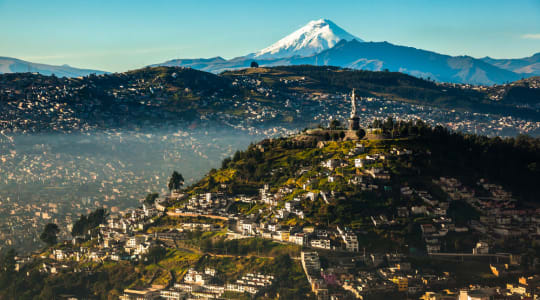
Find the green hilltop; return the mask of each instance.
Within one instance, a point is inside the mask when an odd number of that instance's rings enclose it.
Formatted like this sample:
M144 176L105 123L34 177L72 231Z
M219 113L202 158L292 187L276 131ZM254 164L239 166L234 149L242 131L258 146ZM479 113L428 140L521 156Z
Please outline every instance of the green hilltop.
M77 234L83 239L74 246L64 243L45 249L17 272L11 264L13 252L3 255L0 277L0 298L35 299L49 299L63 295L89 296L100 300L121 295L124 289L144 289L152 286L167 287L180 282L190 270L203 271L209 268L217 272L212 282L223 285L249 273L270 274L275 277L273 283L254 295L226 291L222 296L234 299L297 299L314 297L299 260L300 251L312 251L319 246L291 242L295 238L319 232L345 231L357 237L359 249L350 252L338 235L328 239L333 248L318 249L322 264L328 266L335 256L358 260L350 267L350 272L375 270L369 264L360 262L363 253L403 253L420 272L451 272L460 276L450 286L473 282L498 282L502 279L492 275L486 265L480 261L451 264L426 255L431 253L423 238L424 226L438 226L442 219L451 228L467 228L485 221L484 200L464 200L467 195L474 195L473 199L485 199L492 189L504 194L512 210L535 211L538 207L535 186L540 179L538 139L521 136L514 139L503 139L453 133L441 127L430 127L422 122L375 121L362 139L336 124L331 127L307 130L294 136L263 140L223 161L221 168L212 170L197 183L176 191L161 204L166 207L164 212L144 221L144 226L133 234L154 237L194 225L194 230L180 231L178 239L161 240L137 259L113 260L106 258L111 248L100 246L104 239L94 221L101 218L103 210L92 214L92 218L80 217ZM476 231L452 229L439 238L438 251L468 253L484 236ZM526 259L537 257L540 249L533 241L511 238L489 239L492 251L519 254ZM95 249L104 255L105 259L93 260L83 253L80 260L69 258L62 261L63 267L53 258L56 250L75 251L81 246L85 249ZM244 236L237 229L240 224L280 225L281 236L250 235ZM228 203L220 207L192 208L216 195ZM61 269L54 275L42 271L45 266L57 266ZM328 291L342 293L339 288L333 287Z

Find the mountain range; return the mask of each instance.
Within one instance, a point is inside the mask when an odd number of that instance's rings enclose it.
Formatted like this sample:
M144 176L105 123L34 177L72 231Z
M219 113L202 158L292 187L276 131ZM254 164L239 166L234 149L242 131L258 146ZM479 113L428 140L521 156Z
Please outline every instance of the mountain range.
M540 75L540 53L521 59L494 59L488 58L478 59L468 56L451 56L411 47L396 45L386 42L366 42L359 38L354 36L327 19L322 19L311 22L268 47L250 54L228 60L218 57L206 59L175 59L151 66L177 66L190 67L210 72L217 73L227 70L238 69L249 67L252 61L256 61L259 66L297 65L308 64L321 66L325 65L364 70L377 71L389 70L405 73L418 77L444 82L479 84L499 84L531 76Z
M540 75L540 52L529 57L512 59L474 58L470 56L452 56L425 50L383 42L367 42L351 34L328 19L321 19L312 21L266 48L236 58L226 59L221 57L184 59L174 59L149 66L188 67L214 73L250 67L251 63L255 61L260 66L305 65L328 66L375 71L387 71L400 72L422 78L441 82L462 83L489 85L506 83L528 77ZM0 57L0 73L27 72L36 72L46 75L54 74L61 77L74 77L107 73L102 71L75 68L67 65L57 66L33 63L13 58Z
M540 52L529 57L518 59L495 59L488 57L482 58L483 61L503 69L509 70L518 73L523 73L527 74L540 75Z

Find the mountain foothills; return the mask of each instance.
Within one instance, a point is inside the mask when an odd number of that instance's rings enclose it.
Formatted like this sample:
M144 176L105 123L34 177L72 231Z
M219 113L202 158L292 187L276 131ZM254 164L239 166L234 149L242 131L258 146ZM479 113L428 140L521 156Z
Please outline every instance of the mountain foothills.
M261 66L303 65L334 66L355 69L378 71L386 70L405 73L418 77L427 78L441 82L447 82L492 85L513 81L540 74L538 63L539 53L527 58L502 60L486 58L478 59L468 56L451 56L405 46L396 45L386 42L366 42L350 34L329 20L321 19L311 22L267 48L248 55L226 60L220 57L205 59L174 59L154 66L185 66L216 73L228 70L246 68L254 60Z
M68 65L62 65L60 66L35 63L30 62L14 58L4 57L0 57L0 74L7 73L22 73L27 72L38 73L44 75L54 75L62 77L73 77L86 76L92 74L103 74L107 72L96 70L75 68Z
M327 122L334 118L346 118L344 114L348 109L343 97L354 87L363 100L364 109L373 103L388 101L405 105L419 105L440 109L452 109L457 111L518 117L536 122L539 118L540 83L536 77L491 87L438 83L395 72L376 72L328 67L303 65L266 68L252 68L227 72L217 75L189 68L167 67L151 67L123 73L95 75L78 78L63 78L26 73L6 74L0 75L0 129L17 132L59 131L67 132L89 130L99 128L133 128L146 124L166 124L171 123L204 124L210 121L233 126L284 126L290 128L301 128ZM443 121L448 116L435 119L435 123ZM471 115L466 118L477 118Z
M539 205L535 187L540 180L540 140L526 137L503 139L453 133L441 127L431 127L422 122L399 122L389 119L374 121L368 128L350 131L333 121L330 127L311 129L287 138L266 139L224 160L220 169L214 169L193 185L184 188L182 176L175 172L169 182L170 196L148 195L140 207L120 215L98 210L79 219L72 228L73 242L56 242L54 225L46 226L43 240L51 245L31 256L18 256L13 251L2 254L0 273L0 299L112 298L133 299L137 297L182 299L192 297L238 299L326 299L332 296L342 299L401 299L424 294L456 299L458 295L531 295L538 292L539 276L538 214Z

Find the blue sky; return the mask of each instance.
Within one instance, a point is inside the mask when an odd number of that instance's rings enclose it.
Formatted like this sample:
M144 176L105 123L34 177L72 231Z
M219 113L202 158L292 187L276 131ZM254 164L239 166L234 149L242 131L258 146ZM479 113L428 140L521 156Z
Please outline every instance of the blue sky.
M244 55L269 45L314 19L327 18L351 33L367 41L385 41L453 55L489 56L499 58L525 57L540 51L540 0L486 1L437 0L379 1L310 0L306 1L259 0L239 1L230 0L158 1L114 1L6 0L0 0L0 55L51 64L61 64L112 71L124 71L175 58L187 58L221 56L228 58Z

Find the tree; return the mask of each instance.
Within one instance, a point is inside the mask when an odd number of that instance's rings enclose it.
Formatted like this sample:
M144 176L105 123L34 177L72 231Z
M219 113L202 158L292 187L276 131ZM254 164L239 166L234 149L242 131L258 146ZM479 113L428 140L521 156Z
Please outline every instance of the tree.
M327 132L325 132L324 137L325 142L326 141L330 140L330 138L331 138L329 133Z
M74 237L79 236L84 234L87 222L88 222L87 219L86 215L81 214L80 218L74 223L72 228L71 235Z
M259 65L256 61L252 61L250 65L251 68L258 68L259 66Z
M365 137L366 133L364 129L361 128L357 130L356 134L358 138L359 139L363 139L361 138Z
M48 223L45 227L43 231L40 236L40 239L49 246L51 246L57 243L57 235L60 231L57 225L53 223Z
M224 169L228 168L228 167L232 160L231 158L225 158L224 160L223 158L222 165L222 169Z
M216 186L216 182L214 178L214 176L210 175L208 178L208 189L212 189Z
M171 176L170 180L169 181L168 187L170 191L174 190L178 190L182 187L184 183L184 179L182 175L176 171L174 171Z
M167 252L168 251L164 248L158 245L150 248L146 256L146 258L148 262L156 264L166 256Z
M156 199L160 196L159 195L158 193L148 193L144 201L144 203L148 205L152 205L154 204Z
M333 129L334 130L341 126L341 125L340 121L336 120L332 120L330 123L330 129Z

